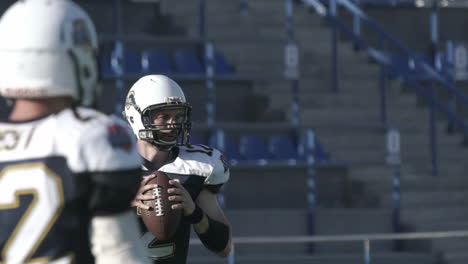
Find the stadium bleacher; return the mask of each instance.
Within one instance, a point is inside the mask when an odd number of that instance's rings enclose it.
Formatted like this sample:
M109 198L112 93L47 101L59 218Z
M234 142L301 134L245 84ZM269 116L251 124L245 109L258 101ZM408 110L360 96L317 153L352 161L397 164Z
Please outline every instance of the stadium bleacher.
M301 76L300 82L301 127L298 132L290 123L291 81L284 78L284 2L267 0L249 1L249 16L240 14L237 1L207 0L207 37L215 44L216 123L233 123L228 127L206 127L206 63L203 55L204 39L198 37L198 0L184 3L160 0L162 16L181 18L174 19L187 35L165 36L148 34L148 21L154 21L154 10L140 3L123 0L124 36L113 36L113 24L109 13L109 1L84 1L103 36L102 40L101 69L108 98L104 98L101 107L111 113L117 73L115 63L123 64L125 88L129 87L136 78L143 74L155 73L168 74L180 83L193 107L194 126L191 140L192 144L207 144L222 149L232 166L232 178L224 190L227 213L234 226L234 236L304 236L311 233L308 223L311 187L315 188L316 212L315 235L391 233L394 204L393 190L395 166L386 164L385 132L390 124L399 127L401 134L401 209L402 231L426 231L464 229L468 224L466 210L468 187L465 180L467 151L460 146L460 134L446 135L446 119L441 115L435 125L439 155L439 177L431 177L427 103L423 104L413 90L403 89L397 80L407 79L422 83L431 81L431 76L417 68L409 58L389 51L392 67L387 68L387 125L381 125L378 79L380 65L369 63L368 54L356 53L348 39L342 38L339 47L339 69L340 93L331 93L331 56L330 27L324 27L323 18L296 4L296 38L300 45ZM236 263L289 263L293 264L328 263L363 263L362 244L340 243L316 243L314 253L304 244L246 244L236 247ZM360 0L358 5L399 40L418 51L428 49L427 10L414 9L415 1ZM406 241L401 251L395 251L391 242L372 242L372 260L378 263L437 263L442 260L449 264L467 263L468 256L464 255L466 240L449 239L443 243L426 240ZM195 247L190 251L191 263L222 263L201 247ZM444 19L450 17L460 25L467 16L456 9L444 11ZM446 25L441 38L463 40L459 30ZM313 153L307 151L304 130L312 128L315 134ZM113 44L118 38L126 45L121 60L117 62ZM281 117L283 128L272 126L268 112ZM363 30L362 37L372 43L379 41L369 31ZM310 182L311 168L307 158L313 155L315 183ZM216 128L226 133L221 144L214 132ZM352 21L352 16L340 14L343 23ZM419 58L431 64L426 53L420 53ZM441 62L444 71L447 60L442 55ZM461 81L461 89L468 90ZM0 101L0 110L6 105ZM248 128L253 124L258 126L254 129ZM442 72L448 76L451 70ZM447 91L437 90L441 95Z
M134 74L132 75L155 73L170 75L190 75L197 77L204 78L206 66L202 56L193 50L187 49L177 49L169 54L163 51L154 49L150 50L145 50L138 52L129 48L125 48L125 51L122 55L122 61L125 74ZM235 74L234 70L223 54L219 51L215 51L214 66L216 75L231 75ZM101 72L107 77L114 77L116 74L115 66L113 66L113 60L116 60L118 56L111 51L109 51L100 56Z

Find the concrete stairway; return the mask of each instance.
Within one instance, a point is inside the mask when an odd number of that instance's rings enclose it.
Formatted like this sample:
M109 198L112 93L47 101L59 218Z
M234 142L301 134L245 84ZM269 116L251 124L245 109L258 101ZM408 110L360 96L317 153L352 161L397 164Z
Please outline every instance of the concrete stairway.
M392 168L385 165L385 136L383 128L379 124L380 110L378 84L379 67L369 63L365 55L355 53L349 44L339 43L339 59L340 93L335 95L331 92L330 75L330 33L320 18L303 9L298 9L295 21L301 56L301 78L300 82L302 117L303 124L314 126L319 138L326 149L334 158L360 165L349 167L349 177L364 189L364 197L353 206L360 207L391 208L391 198ZM402 144L402 220L407 231L427 231L465 228L464 222L468 222L468 215L463 208L466 204L468 187L463 178L466 167L464 162L467 152L461 148L459 135L446 135L444 121L438 121L436 126L439 167L439 177L431 177L428 125L429 114L427 109L419 106L415 94L402 91L399 84L393 83L387 90L388 124L400 128ZM284 21L284 2L264 0L249 1L250 8L248 17L239 15L237 2L213 0L208 2L207 34L235 65L239 73L257 76L256 91L270 96L270 108L288 111L290 104L290 82L283 78L283 47L285 42ZM429 243L407 243L407 249L431 251L435 253L445 252L447 261L467 261L466 255L459 252L465 240L449 239L450 243L442 240L435 240ZM166 1L163 9L180 18L179 22L185 26L190 34L197 34L196 2L178 3ZM331 231L339 231L330 224L317 229L329 227ZM390 229L376 229L375 232L390 232ZM237 226L242 227L246 225L245 220ZM246 258L242 263L254 263ZM427 258L420 263L432 263ZM314 263L312 259L307 259L307 263ZM273 229L267 234L274 235Z

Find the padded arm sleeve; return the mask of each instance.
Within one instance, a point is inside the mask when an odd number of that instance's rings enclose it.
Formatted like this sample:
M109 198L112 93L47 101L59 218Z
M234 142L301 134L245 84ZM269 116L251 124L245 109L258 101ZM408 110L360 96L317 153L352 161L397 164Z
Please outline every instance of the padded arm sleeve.
M217 221L210 218L210 217L206 216L209 222L209 226L206 232L202 234L198 234L199 238L206 248L216 253L223 251L226 247L229 241L229 233L230 231L228 226L223 223Z

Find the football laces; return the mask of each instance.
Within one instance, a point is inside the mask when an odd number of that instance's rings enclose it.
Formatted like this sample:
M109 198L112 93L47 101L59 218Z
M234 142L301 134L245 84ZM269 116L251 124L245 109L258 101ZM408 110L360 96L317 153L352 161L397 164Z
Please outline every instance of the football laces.
M156 216L164 216L164 210L162 200L162 188L158 186L159 187L154 188L153 191L153 196L155 197L154 202L155 203L154 210L155 210Z

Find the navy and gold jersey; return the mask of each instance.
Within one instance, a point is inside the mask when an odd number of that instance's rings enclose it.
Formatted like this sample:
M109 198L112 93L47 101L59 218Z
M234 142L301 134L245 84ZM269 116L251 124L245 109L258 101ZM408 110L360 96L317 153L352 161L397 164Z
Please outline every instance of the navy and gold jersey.
M202 145L187 145L178 147L176 151L177 156L174 160L158 169L152 168L149 162L145 160L144 169L150 171L158 170L165 172L171 179L179 179L180 181L190 194L194 202L203 188L206 188L214 192L218 191L221 186L228 181L230 175L229 168L221 152L215 149ZM186 263L191 228L191 224L182 220L178 229L172 239L164 241L159 240L149 232L145 232L142 237L143 242L147 251L148 257L152 259L158 264Z
M134 140L130 135L125 124L116 118L112 118L91 109L79 108L74 110L68 109L39 119L26 122L0 122L0 263L93 263L88 238L89 224L96 211L90 210L90 193L97 188L92 175L102 175L106 172L116 176L123 171L137 171L142 160L137 153ZM128 209L128 203L120 207ZM98 214L107 214L102 209Z

